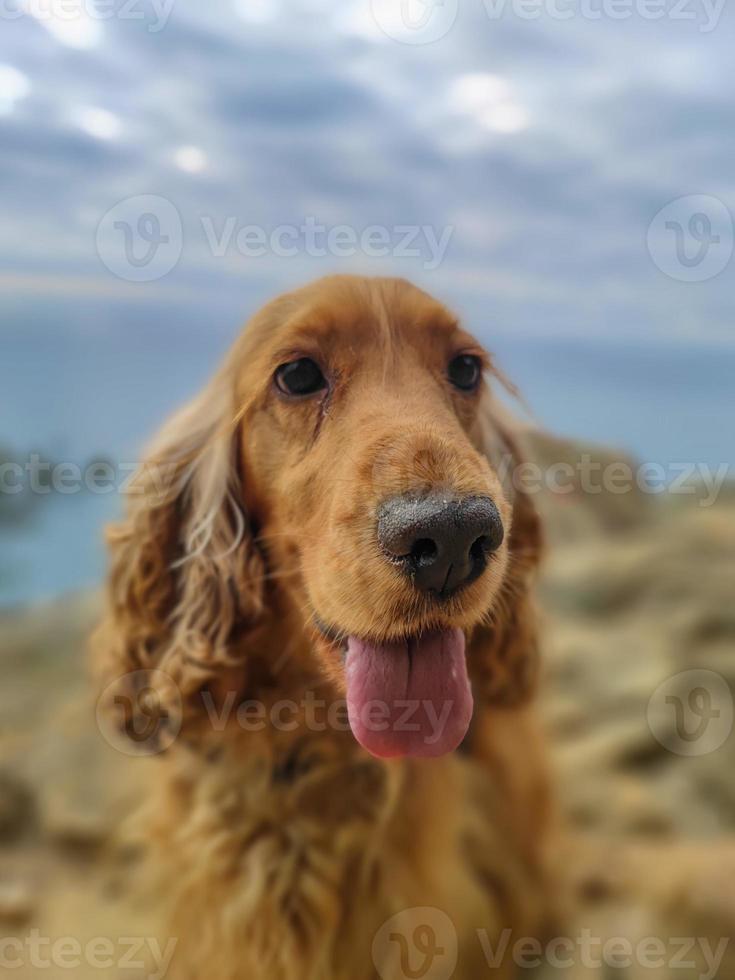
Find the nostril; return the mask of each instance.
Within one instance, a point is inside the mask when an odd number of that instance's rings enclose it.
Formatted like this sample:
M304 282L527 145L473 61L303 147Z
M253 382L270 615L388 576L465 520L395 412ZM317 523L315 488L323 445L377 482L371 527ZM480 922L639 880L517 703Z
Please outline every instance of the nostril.
M488 555L493 549L492 543L490 537L486 535L481 535L472 544L469 551L470 557L474 563L478 564L485 561Z
M411 548L410 555L411 560L418 566L425 566L434 562L438 555L438 548L435 542L429 538L421 538L416 540Z

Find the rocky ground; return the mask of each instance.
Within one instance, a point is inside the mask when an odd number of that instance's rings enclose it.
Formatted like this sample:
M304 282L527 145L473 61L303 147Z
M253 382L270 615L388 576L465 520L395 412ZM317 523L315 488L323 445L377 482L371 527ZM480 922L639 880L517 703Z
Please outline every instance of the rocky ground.
M544 494L540 500L551 542L541 585L542 608L547 621L545 653L547 676L540 702L550 737L560 802L569 836L565 866L573 885L573 913L564 933L576 938L585 927L601 938L627 938L634 946L633 963L615 970L548 970L548 976L614 976L631 980L705 977L732 980L735 971L735 932L735 735L731 734L735 667L735 492L725 485L714 505L704 507L706 492L661 497L638 493L593 496ZM645 957L639 944L656 936L666 944L665 962L658 968L659 956ZM559 445L543 440L536 447L539 458L559 458ZM724 949L722 964L714 972L707 964L707 949ZM676 953L674 939L691 940L692 951ZM568 446L572 459L586 450Z
M659 497L638 492L589 494L578 488L567 494L541 493L538 499L549 530L549 551L541 583L546 671L540 703L549 735L566 835L563 864L571 885L563 934L576 941L584 927L601 939L625 938L634 948L633 956L610 954L607 968L586 967L578 952L574 964L547 970L544 976L626 978L734 978L735 941L726 948L718 969L708 968L707 954L735 932L735 737L730 732L735 674L735 575L735 493L726 487L713 506L699 506L706 494ZM85 675L83 639L97 611L97 597L85 596L0 616L0 948L2 936L25 936L36 926L44 937L111 938L120 957L125 936L156 936L156 909L129 895L142 856L127 818L137 803L140 760L127 760L98 737ZM42 968L26 961L9 975L55 978L115 975L101 946L95 966ZM541 461L578 458L585 448L535 437L531 453ZM131 978L150 974L147 966L118 969L118 975ZM642 954L640 944L654 937L665 945ZM603 464L620 457L589 450ZM694 948L673 947L672 940L689 938ZM142 960L143 950L128 953L130 961Z

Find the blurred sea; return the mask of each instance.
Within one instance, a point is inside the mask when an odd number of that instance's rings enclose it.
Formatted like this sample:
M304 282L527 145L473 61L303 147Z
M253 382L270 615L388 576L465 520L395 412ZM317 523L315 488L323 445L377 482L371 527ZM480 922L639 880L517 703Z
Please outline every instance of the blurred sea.
M86 304L83 318L76 317L73 330L64 329L72 312L61 302L5 330L0 401L0 449L25 460L32 451L51 461L71 461L81 466L98 457L131 464L164 417L202 385L240 327L231 310L207 316L193 308L155 317L147 306L145 315L101 303ZM538 420L555 433L610 445L633 453L641 460L663 463L734 463L735 349L694 346L652 346L566 339L520 339L503 333L482 337L508 375L518 384ZM16 527L1 526L0 606L33 601L96 584L104 568L101 526L121 511L120 495L82 492L68 495L53 493L39 498L34 513Z

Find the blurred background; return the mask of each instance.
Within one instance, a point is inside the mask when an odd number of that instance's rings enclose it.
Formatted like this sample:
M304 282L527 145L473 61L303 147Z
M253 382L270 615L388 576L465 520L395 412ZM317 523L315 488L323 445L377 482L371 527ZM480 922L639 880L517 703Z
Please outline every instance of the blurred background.
M0 333L2 341L0 408L0 936L41 923L51 936L132 929L126 869L138 852L117 842L121 815L131 808L136 782L96 739L83 676L83 637L95 614L104 562L101 528L121 511L125 483L143 445L168 413L198 390L250 314L272 295L319 275L343 271L406 276L454 306L520 388L529 406L529 452L544 468L566 460L577 473L570 493L541 493L551 546L541 592L549 628L543 709L551 737L563 812L576 832L573 864L583 922L611 935L730 935L735 921L733 744L733 464L735 112L732 72L735 13L717 0L208 0L0 0ZM583 457L649 472L622 492L581 486L576 463ZM694 732L704 689L717 722L691 752L667 696L678 700Z

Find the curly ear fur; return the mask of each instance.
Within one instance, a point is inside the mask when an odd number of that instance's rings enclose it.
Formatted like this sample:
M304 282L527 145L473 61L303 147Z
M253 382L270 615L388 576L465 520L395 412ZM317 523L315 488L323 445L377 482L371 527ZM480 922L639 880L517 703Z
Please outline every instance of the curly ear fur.
M512 707L525 702L534 694L539 670L537 616L532 596L532 586L535 572L541 560L543 545L541 523L536 509L528 493L516 485L513 476L523 457L511 418L491 399L480 421L480 429L484 452L499 475L513 504L513 513L509 544L509 564L503 588L490 622L479 627L473 633L470 648L470 663L473 670L473 687L485 703Z
M94 664L104 683L138 670L156 668L172 678L182 699L197 691L220 667L243 662L242 639L263 617L264 609L262 558L253 542L244 509L236 445L239 425L231 380L223 368L201 394L178 413L163 428L132 482L125 520L109 528L107 537L111 560L105 618L93 637Z

